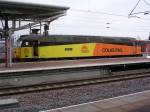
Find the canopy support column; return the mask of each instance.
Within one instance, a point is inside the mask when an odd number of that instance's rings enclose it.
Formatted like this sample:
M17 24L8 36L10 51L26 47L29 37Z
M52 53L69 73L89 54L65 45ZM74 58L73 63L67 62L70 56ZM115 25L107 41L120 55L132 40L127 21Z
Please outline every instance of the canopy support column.
M11 38L9 32L8 19L5 18L4 22L5 20L5 25L4 29L5 33L4 32L5 42L5 66L8 67L12 67L12 55L11 51L12 53L11 44Z

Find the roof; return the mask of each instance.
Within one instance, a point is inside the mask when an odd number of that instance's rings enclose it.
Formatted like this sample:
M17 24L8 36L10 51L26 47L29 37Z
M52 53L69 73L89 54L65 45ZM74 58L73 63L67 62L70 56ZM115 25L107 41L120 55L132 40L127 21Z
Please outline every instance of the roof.
M69 44L74 43L89 43L96 42L111 43L126 44L132 45L135 40L136 42L135 38L129 37L117 37L101 36L91 36L85 35L87 36L81 35L50 35L45 37L44 35L36 35L32 34L34 35L22 35L19 39L19 41L32 41L47 42L56 43L54 44L59 43L71 43Z
M11 20L14 19L21 19L25 20L36 21L41 20L46 18L55 16L60 14L64 14L69 8L70 7L66 7L56 6L48 5L33 3L16 2L5 0L0 0L0 19L4 19L2 18L6 17Z
M32 34L30 35L22 35L20 38L20 40L27 40L25 39L32 40L40 40L54 38L84 38L82 39L89 38L95 38L93 39L97 38L112 39L120 40L118 39L124 40L131 41L136 39L132 37L122 37L108 36L96 36L82 35L49 35L45 37L44 35L40 35Z

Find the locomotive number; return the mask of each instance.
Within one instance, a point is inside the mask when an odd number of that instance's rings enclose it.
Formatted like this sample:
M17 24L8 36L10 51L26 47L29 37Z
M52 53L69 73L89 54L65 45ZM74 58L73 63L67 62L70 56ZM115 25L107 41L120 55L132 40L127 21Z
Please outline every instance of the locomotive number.
M72 51L74 49L72 48L65 48L65 51Z

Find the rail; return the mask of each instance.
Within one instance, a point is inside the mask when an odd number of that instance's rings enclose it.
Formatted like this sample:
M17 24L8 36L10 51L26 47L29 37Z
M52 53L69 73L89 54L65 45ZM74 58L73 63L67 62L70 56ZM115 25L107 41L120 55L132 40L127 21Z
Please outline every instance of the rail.
M107 83L119 81L130 80L139 78L150 77L150 71L144 71L146 72L141 71L140 73L132 73L121 75L123 74L117 75L115 75L115 72L113 76L109 76L98 78L88 79L84 80L70 81L58 83L51 83L35 85L27 86L18 87L4 88L0 88L0 96L4 96L18 94L30 93L31 92L42 91L55 89L66 88L78 86L82 86L86 85L102 83Z

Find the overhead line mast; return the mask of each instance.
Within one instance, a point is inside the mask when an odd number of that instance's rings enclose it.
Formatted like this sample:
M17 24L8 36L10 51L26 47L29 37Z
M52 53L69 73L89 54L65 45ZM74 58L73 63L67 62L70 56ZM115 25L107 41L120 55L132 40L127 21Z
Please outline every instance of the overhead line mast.
M128 17L133 17L131 16L135 17L139 17L137 16L133 16L135 15L143 13L145 15L149 14L150 12L150 11L144 11L138 12L134 12L137 7L140 3L141 1L145 2L150 8L150 3L145 0L138 0L138 1L134 7L128 15Z

